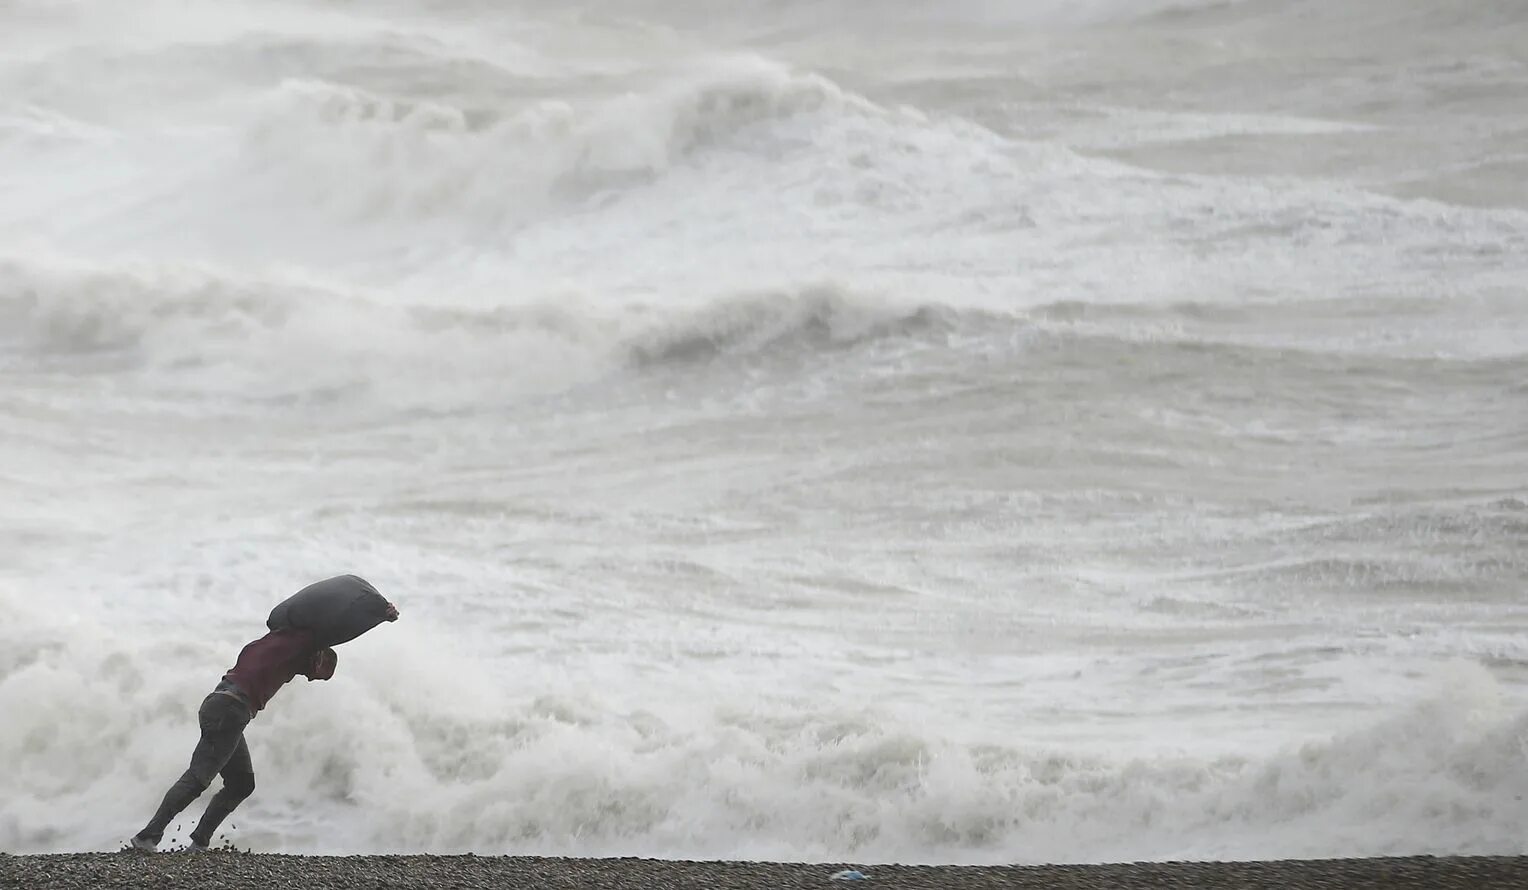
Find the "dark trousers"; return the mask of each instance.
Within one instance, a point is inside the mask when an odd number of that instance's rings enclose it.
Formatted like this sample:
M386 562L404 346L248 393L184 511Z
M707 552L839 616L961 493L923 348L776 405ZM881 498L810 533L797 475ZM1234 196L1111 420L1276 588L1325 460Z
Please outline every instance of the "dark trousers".
M208 694L199 709L200 739L192 755L190 767L168 790L156 814L137 836L158 843L170 822L206 790L216 775L222 775L224 785L213 797L196 829L189 835L193 842L206 846L222 821L254 790L255 785L251 758L242 732L253 717L248 706L235 697L220 693Z

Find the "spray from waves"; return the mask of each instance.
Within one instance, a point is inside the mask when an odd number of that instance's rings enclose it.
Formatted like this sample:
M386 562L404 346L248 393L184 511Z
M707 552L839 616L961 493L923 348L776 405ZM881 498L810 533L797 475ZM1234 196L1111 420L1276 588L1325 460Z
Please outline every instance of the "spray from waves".
M1123 742L1114 752L1056 750L1024 744L1022 726L1005 732L978 725L930 726L890 708L823 701L810 703L720 692L698 680L679 694L597 684L599 664L584 665L580 681L536 659L512 666L513 690L430 628L355 643L336 681L290 688L250 729L261 789L232 824L235 842L271 852L425 851L954 862L1016 862L1450 853L1521 853L1528 788L1528 716L1507 708L1494 681L1477 665L1458 665L1439 675L1439 694L1385 718L1291 750L1241 757L1135 756ZM143 643L84 620L48 618L8 595L0 672L0 752L9 766L0 778L0 848L21 852L112 848L142 821L194 742L194 708L238 640L172 645Z
M1065 302L1006 312L823 284L768 290L721 290L702 299L651 302L579 292L413 297L391 290L354 288L295 275L252 276L210 266L158 263L88 263L33 257L0 259L0 360L13 369L119 375L117 385L180 396L222 399L244 407L268 401L350 402L362 408L450 408L549 395L666 373L685 374L702 364L769 365L783 378L799 378L842 360L885 355L884 369L909 368L901 359L916 351L930 361L1008 361L1027 354L1033 374L1047 361L1066 363L1086 354L1100 361L1150 361L1164 373L1200 374L1208 362L1222 369L1279 368L1271 380L1345 367L1361 354L1369 373L1416 380L1420 386L1445 373L1455 384L1486 385L1522 366L1521 352L1503 356L1473 348L1447 360L1404 344L1366 351L1349 339L1334 344L1278 328L1284 306L1225 308L1195 304L1137 307Z
M632 370L639 372L731 357L774 354L810 354L845 349L870 341L938 338L954 329L998 321L987 314L861 295L830 286L810 286L798 290L725 294L697 305L602 304L578 295L488 307L409 304L386 292L348 291L308 280L244 278L206 267L158 264L91 265L0 259L0 325L8 334L0 343L15 365L78 372L132 372L171 390L258 400L350 392L394 405L553 393Z
M402 98L317 80L287 80L262 98L245 140L246 161L264 188L275 187L293 196L311 195L338 215L352 219L444 217L472 220L474 225L513 223L539 216L557 203L647 182L698 152L730 145L743 152L779 147L774 141L738 138L764 124L819 112L876 114L877 107L820 76L794 73L780 64L754 57L706 60L681 75L643 90L588 100L544 99L521 106Z
M661 269L661 287L672 289L689 269L700 279L739 278L756 283L755 255L765 250L778 271L776 237L836 231L904 237L909 226L923 232L931 207L977 205L936 214L962 226L1031 225L1017 199L988 214L993 192L1023 188L1035 172L1008 157L1015 147L980 127L955 119L932 120L913 109L885 109L821 77L752 55L691 60L630 83L557 81L544 89L556 99L501 94L416 96L375 85L292 78L223 106L213 126L199 112L192 127L153 123L123 131L113 145L82 145L66 166L92 172L72 178L68 192L18 190L17 227L51 249L93 256L146 257L253 267L297 265L368 283L469 278L492 288L503 282L601 279L653 288L642 276ZM40 179L62 174L56 152L18 158L17 169ZM1056 150L1031 159L1037 164L1066 163L1066 151ZM820 276L833 273L807 251L799 255ZM713 241L709 249L674 254L675 246ZM172 157L160 150L167 139L185 147Z
M459 93L372 82L360 71L351 82L306 70L220 99L215 116L197 105L136 117L126 112L109 139L81 139L66 161L46 145L16 148L10 163L36 181L73 171L69 190L16 190L17 230L93 253L272 261L336 268L351 263L370 281L398 267L411 274L443 252L454 269L468 256L503 256L508 239L552 218L600 210L681 170L702 173L675 188L729 209L756 202L761 179L793 159L809 165L823 181L877 177L858 156L894 161L907 152L903 144L943 137L914 112L882 108L822 77L753 55L721 55L679 61L670 67L617 81L605 74L555 79L508 91L466 84ZM573 234L574 247L600 243L597 228ZM517 243L516 267L538 249ZM181 147L171 155L161 150L168 140Z

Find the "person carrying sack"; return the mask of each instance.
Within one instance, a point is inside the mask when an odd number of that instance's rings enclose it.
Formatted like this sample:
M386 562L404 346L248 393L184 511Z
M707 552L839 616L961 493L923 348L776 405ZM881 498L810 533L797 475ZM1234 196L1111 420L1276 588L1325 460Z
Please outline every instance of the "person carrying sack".
M385 621L397 621L399 611L364 580L354 575L343 575L310 585L276 607L267 622L269 634L246 645L213 691L204 698L198 713L201 735L188 768L168 790L153 817L129 842L131 849L154 852L170 822L204 792L217 774L223 777L223 786L214 796L190 838L189 851L205 851L220 823L255 790L254 772L243 730L281 688L299 674L311 680L330 680L338 664L333 647L358 636Z

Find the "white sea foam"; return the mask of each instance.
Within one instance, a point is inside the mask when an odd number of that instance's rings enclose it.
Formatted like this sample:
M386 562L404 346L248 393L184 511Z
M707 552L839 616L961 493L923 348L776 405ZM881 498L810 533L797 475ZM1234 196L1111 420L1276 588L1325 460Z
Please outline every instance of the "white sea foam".
M315 578L354 570L401 604L405 618L344 647L336 680L285 689L249 729L260 788L227 828L234 844L272 852L455 851L975 863L1525 851L1528 714L1524 539L1528 225L1521 11L1509 4L1358 0L1318 4L1155 2L705 4L644 0L613 11L465 3L15 4L0 12L0 755L0 850L111 849L141 824L191 752L197 704L277 600Z
M438 627L358 644L351 674L328 685L287 689L249 731L263 793L232 821L260 826L233 835L254 846L312 852L408 850L921 861L1078 861L1183 858L1307 857L1431 852L1512 853L1520 842L1524 718L1485 671L1468 664L1438 670L1429 695L1384 717L1335 722L1330 736L1242 757L1137 752L1129 739L1072 750L975 722L929 724L904 708L824 697L783 705L755 692L728 696L692 679L664 692L513 659L514 692L494 680L501 667L453 651L451 639ZM218 663L219 647L132 640L87 618L59 621L27 614L23 598L9 598L2 703L7 711L4 844L10 850L54 849L63 843L110 846L115 823L132 824L188 745L201 675Z

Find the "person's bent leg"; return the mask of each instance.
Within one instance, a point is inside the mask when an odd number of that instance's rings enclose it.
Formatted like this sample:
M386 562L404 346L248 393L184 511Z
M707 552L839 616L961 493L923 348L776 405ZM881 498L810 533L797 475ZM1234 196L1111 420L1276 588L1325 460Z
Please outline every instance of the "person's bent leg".
M212 694L205 699L199 711L201 737L193 753L190 766L168 790L155 814L134 839L152 845L158 845L171 821L205 791L242 742L242 730L249 720L248 709L240 702L226 695Z
M162 839L164 831L172 820L192 802L203 793L210 783L202 779L195 770L188 769L171 787L165 795L158 809L145 827L135 837L156 846Z
M210 844L212 836L225 818L254 791L255 785L252 763L247 744L241 735L239 742L221 772L223 787L214 795L197 827L191 834L192 844L204 847Z

